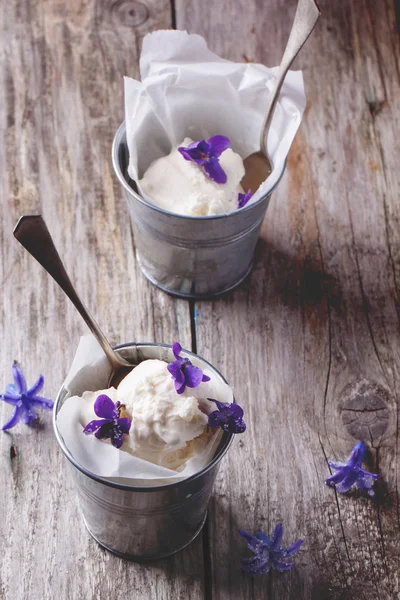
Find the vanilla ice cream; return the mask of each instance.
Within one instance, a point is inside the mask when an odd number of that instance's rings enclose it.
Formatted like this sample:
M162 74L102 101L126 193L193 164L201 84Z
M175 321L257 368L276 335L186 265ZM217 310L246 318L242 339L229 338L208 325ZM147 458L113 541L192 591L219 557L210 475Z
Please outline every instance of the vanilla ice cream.
M129 435L124 436L125 440L122 449L140 458L169 469L179 470L188 459L203 452L211 438L216 434L216 430L208 427L208 413L215 409L214 405L205 398L212 396L212 382L203 382L196 390L187 388L183 394L177 394L171 374L167 371L167 363L161 360L155 359L142 361L122 380L117 389L112 388L95 392L84 392L85 407L81 414L82 426L96 417L93 408L96 398L103 393L107 394L114 402L118 401L125 406L124 415L132 419Z
M244 192L240 184L245 172L242 158L230 148L224 151L219 158L220 165L227 175L227 180L225 184L219 184L210 179L198 164L186 160L178 150L179 146L186 147L194 141L186 137L180 145L173 149L169 155L158 159L151 164L139 182L140 189L146 197L156 205L167 211L178 214L194 216L205 216L221 214L232 212L238 208L238 194Z

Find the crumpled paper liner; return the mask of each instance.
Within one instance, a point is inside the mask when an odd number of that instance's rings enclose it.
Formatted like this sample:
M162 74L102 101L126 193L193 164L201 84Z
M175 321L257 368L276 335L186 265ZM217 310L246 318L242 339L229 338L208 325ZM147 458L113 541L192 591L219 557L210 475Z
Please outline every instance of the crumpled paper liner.
M125 485L142 486L154 486L172 483L187 478L204 468L212 459L222 438L222 431L218 430L211 438L202 454L188 459L180 472L159 466L134 456L123 450L118 450L111 444L83 434L82 418L87 410L86 402L80 395L85 391L94 391L106 389L111 372L110 364L96 340L91 334L82 337L79 344L69 372L63 384L66 397L57 415L56 422L57 428L67 448L79 465L96 475ZM190 390L190 395L200 398L213 397L223 402L232 402L233 396L231 388L223 381L222 377L199 358L190 356L192 363L202 368L211 378L211 382L202 384L197 388ZM140 348L120 350L124 358L130 356L136 361L152 358L168 361L174 360L172 350L166 347L154 346L145 347L145 356Z
M221 58L209 50L204 39L198 35L190 35L183 31L155 31L144 38L140 63L141 82L125 77L125 113L127 140L130 158L128 172L131 178L137 183L151 163L157 158L165 156L188 136L195 140L204 139L217 134L229 136L234 151L244 158L259 149L259 140L262 126L278 67L270 69L263 65L252 63L235 63ZM267 142L268 150L274 166L273 172L257 191L253 189L253 196L248 204L255 202L267 193L278 181L290 147L301 121L306 102L302 72L289 71L285 79L274 114Z

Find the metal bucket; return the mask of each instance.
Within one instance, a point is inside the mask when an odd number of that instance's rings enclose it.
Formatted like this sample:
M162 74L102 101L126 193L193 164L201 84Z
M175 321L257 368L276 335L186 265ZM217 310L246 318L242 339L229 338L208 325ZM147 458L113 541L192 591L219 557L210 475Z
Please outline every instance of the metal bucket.
M71 465L78 493L80 506L85 524L92 537L109 551L127 559L141 561L158 559L177 552L189 544L200 532L205 521L208 504L220 462L232 442L232 434L224 433L214 456L208 465L199 472L188 478L178 482L152 487L126 485L99 477L86 470L76 462L66 446L58 430L56 418L58 411L70 394L63 386L58 394L55 404L53 416L53 426L58 443ZM141 359L154 358L154 349L158 348L163 351L170 346L158 344L131 344L117 346L124 358L136 360L139 353ZM205 360L201 359L208 368L224 381L222 375Z
M271 195L277 184L261 199L255 203L229 214L204 217L183 216L168 212L144 200L137 192L136 184L128 175L129 154L126 139L126 130L124 122L118 130L114 138L112 150L112 159L115 172L124 189L131 217L135 241L137 258L143 273L153 284L165 291L174 295L187 298L209 298L227 292L241 283L251 270L255 248L261 227ZM281 178L285 169L285 164L279 178Z

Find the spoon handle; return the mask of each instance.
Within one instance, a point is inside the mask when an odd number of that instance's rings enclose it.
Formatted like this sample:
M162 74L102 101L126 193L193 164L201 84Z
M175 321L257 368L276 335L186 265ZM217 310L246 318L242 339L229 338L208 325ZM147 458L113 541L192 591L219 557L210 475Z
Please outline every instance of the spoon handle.
M21 244L41 265L55 280L72 302L100 344L114 370L124 364L129 365L124 359L117 356L110 344L93 318L78 296L68 276L58 253L46 224L41 215L25 215L20 218L13 231L15 237Z
M320 12L314 0L299 0L293 24L277 76L264 121L261 131L260 146L262 153L268 157L266 143L274 111L284 79L291 65L310 35L314 28L320 16Z

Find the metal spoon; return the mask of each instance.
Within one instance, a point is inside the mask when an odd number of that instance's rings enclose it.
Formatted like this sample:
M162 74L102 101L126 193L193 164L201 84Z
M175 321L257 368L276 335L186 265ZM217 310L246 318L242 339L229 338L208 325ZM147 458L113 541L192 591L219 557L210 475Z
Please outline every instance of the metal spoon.
M120 356L113 349L103 333L80 299L67 274L48 229L41 215L25 215L20 218L13 231L15 237L22 245L41 265L54 279L70 299L99 343L111 364L112 372L109 381L109 385L117 385L121 380L134 366Z
M267 178L273 170L273 165L271 160L268 156L267 147L267 139L274 111L283 82L290 67L314 28L320 16L320 12L314 0L299 0L294 20L285 51L280 66L261 131L260 142L260 151L250 155L244 160L245 174L242 180L241 184L246 193L249 189L254 193Z

